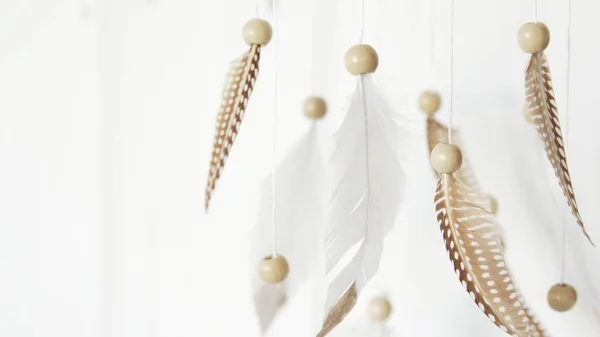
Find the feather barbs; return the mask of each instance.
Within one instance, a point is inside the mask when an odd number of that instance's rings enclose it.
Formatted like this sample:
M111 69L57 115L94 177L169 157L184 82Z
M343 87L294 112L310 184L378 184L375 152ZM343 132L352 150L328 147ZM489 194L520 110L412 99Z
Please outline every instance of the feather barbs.
M446 248L455 271L461 282L480 309L502 330L512 335L521 337L528 336L531 323L505 263L499 234L492 214L485 208L488 198L473 190L449 174L441 174L438 183L435 196L435 203L438 223L444 238Z
M532 54L526 72L526 98L532 121L541 140L543 141L546 154L572 213L576 220L584 235L593 246L594 244L585 227L578 208L570 176L564 143L558 114L558 110L553 89L551 74L547 59L544 53L540 53Z
M223 92L222 100L217 117L215 137L214 141L205 193L205 211L207 211L218 180L219 180L232 147L234 143L244 117L247 105L256 81L259 71L259 65L261 49L260 45L254 44L250 46L250 50L240 58L231 63L229 72L226 78L226 83Z
M332 308L329 309L327 316L324 321L323 326L321 330L317 335L317 337L324 337L334 329L347 315L354 307L356 305L358 294L356 284L354 281Z
M395 114L381 96L369 75L361 75L341 125L334 135L334 147L327 165L328 171L329 210L325 234L326 273L333 278L329 285L325 307L328 313L317 336L322 337L326 335L340 323L352 309L360 292L377 271L383 247L384 238L394 225L396 216L402 201L402 191L405 181L403 170L396 146L401 142ZM351 257L351 262L342 264L343 256Z

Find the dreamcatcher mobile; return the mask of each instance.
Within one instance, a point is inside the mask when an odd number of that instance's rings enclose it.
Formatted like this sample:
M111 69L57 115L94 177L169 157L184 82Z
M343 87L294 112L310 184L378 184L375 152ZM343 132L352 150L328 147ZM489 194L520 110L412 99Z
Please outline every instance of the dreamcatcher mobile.
M378 68L379 56L374 47L363 43L362 32L360 42L347 50L344 60L348 73L356 78L356 85L337 131L333 134L331 151L323 158L318 140L318 121L327 114L327 102L319 95L309 97L304 104L304 114L314 122L278 165L275 159L277 98L277 79L275 89L273 173L262 182L259 218L252 234L253 249L250 258L259 262L258 272L253 279L255 303L262 330L266 332L275 316L286 302L310 276L310 262L319 258L314 251L324 250L325 276L330 279L325 306L326 314L317 337L324 337L343 321L356 304L358 296L377 270L383 247L383 239L392 228L401 205L405 181L401 152L403 120L386 102L375 85L374 74ZM419 99L419 107L427 116L427 140L433 170L438 181L434 196L437 219L453 269L467 292L487 317L503 331L512 336L548 336L525 302L514 282L505 260L501 229L495 217L497 203L493 197L482 192L452 122L453 106L453 49L454 1L451 0L449 125L442 124L435 117L441 106L441 98L437 93L426 90ZM535 22L524 24L518 32L518 42L525 52L532 54L526 72L527 104L523 112L527 120L535 126L571 210L583 232L590 242L575 201L547 60L544 53L550 38L548 27L535 18ZM253 19L246 24L242 35L251 48L231 66L219 113L206 192L206 210L232 148L258 75L261 48L267 45L273 34L271 25L263 19ZM577 295L573 287L561 282L551 289L548 296L549 306L558 311L567 311L575 304ZM383 322L390 316L392 305L387 298L374 298L369 305L369 312L374 321ZM342 266L342 258L356 246L349 261ZM361 3L364 26L364 0Z

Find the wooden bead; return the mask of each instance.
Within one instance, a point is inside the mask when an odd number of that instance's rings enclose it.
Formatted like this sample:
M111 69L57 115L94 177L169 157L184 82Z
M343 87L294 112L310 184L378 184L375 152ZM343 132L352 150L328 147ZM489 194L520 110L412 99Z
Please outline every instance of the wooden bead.
M456 171L461 167L463 158L462 156L462 152L458 146L451 144L442 143L438 143L434 148L431 153L431 162L434 169L440 173L452 173Z
M313 97L309 97L304 101L303 108L304 113L308 118L317 120L325 116L327 110L327 106L326 102L323 98L314 96Z
M266 283L273 284L277 284L283 282L287 277L289 273L289 265L287 260L281 255L278 254L274 255L269 255L263 258L260 263L259 268L259 275L262 280Z
M570 285L566 284L557 284L552 286L548 293L547 298L548 303L550 307L554 310L558 312L564 312L568 311L573 308L577 301L577 293L574 287Z
M372 73L377 69L379 60L378 55L374 48L369 45L364 44L360 44L352 47L346 52L345 57L345 65L348 72L353 75L359 75L363 74Z
M525 24L521 26L518 32L518 42L521 48L524 52L532 54L537 53L543 52L548 46L550 41L550 33L548 27L544 23L540 22L531 22Z
M534 124L534 122L529 108L527 103L526 102L523 106L523 115L526 121L530 124Z
M419 107L426 115L430 117L439 110L441 104L441 100L440 95L435 92L429 91L425 91L420 95L419 100Z
M267 21L260 19L253 19L248 21L243 28L243 37L246 43L252 45L252 44L263 45L267 45L272 37L272 30L271 25Z
M368 309L370 317L375 321L383 322L388 319L391 314L392 310L391 304L389 300L385 298L373 298L370 303Z

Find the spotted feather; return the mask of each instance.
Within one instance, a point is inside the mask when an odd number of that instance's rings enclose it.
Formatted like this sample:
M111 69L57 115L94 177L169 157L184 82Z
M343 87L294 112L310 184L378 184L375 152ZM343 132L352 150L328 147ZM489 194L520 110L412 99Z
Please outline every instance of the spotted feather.
M223 92L222 102L217 116L216 129L209 171L205 193L205 211L208 211L210 201L227 159L229 155L243 119L247 105L253 89L259 70L259 65L261 45L251 45L250 50L240 58L231 63L229 72L226 78L226 83Z
M579 212L570 176L558 113L557 106L552 85L551 74L547 59L544 53L532 54L526 73L526 98L531 117L539 136L543 142L547 157L551 163L559 184L565 196L572 213L586 238L593 244L592 240L585 227Z
M506 265L494 216L485 207L487 198L467 186L459 180L448 174L441 174L438 183L435 196L435 203L438 221L451 262L460 281L478 306L492 322L505 332L512 336L523 337L529 337L531 328L530 318L526 313L522 299L519 295Z

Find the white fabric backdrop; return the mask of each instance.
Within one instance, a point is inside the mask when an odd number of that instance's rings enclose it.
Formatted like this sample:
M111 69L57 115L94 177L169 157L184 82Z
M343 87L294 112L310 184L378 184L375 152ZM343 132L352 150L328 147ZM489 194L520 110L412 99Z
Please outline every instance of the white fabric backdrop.
M203 192L215 116L224 74L230 60L245 49L240 33L243 23L254 14L254 1L132 0L0 1L0 312L0 335L13 337L259 336L251 301L246 234L255 220L257 182L270 171L273 98L273 45L266 48L261 77L209 217L203 214ZM519 25L532 19L532 4L528 1L508 0L500 2L456 0L455 122L463 133L467 151L485 190L498 197L512 268L531 305L554 336L599 336L600 324L591 307L600 305L600 252L588 246L569 217L538 147L532 128L522 120L523 72L527 56L518 49L515 35ZM395 108L418 121L412 138L424 151L409 162L411 203L388 239L381 268L356 309L333 336L360 336L375 333L365 316L365 304L372 295L386 293L394 302L394 313L388 325L396 336L442 337L503 336L470 301L449 266L431 206L433 183L424 144L424 125L415 103L419 93L429 87L447 94L448 1L368 0L365 42L377 47L382 61L374 79ZM311 92L327 93L332 110L325 125L334 126L341 116L340 106L354 83L343 70L341 59L346 48L359 40L358 1L301 1L280 0L279 157L308 125L299 111L302 100ZM568 142L572 176L582 214L596 242L600 242L600 228L594 218L595 205L600 201L599 146L595 140L597 96L594 79L600 76L600 50L594 42L600 3L590 0L574 0L572 96ZM560 108L565 111L567 0L541 0L539 16L553 31L549 53ZM568 220L568 256L567 281L576 285L582 296L576 309L566 314L553 313L544 302L547 289L559 279L561 225ZM280 316L272 332L272 336L310 336L315 327L315 291L309 291ZM326 16L326 24L311 19L316 12ZM324 32L312 35L313 23ZM321 66L311 67L312 59L322 60ZM270 18L265 0L262 13ZM445 108L439 118L448 119Z

